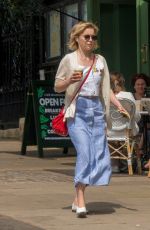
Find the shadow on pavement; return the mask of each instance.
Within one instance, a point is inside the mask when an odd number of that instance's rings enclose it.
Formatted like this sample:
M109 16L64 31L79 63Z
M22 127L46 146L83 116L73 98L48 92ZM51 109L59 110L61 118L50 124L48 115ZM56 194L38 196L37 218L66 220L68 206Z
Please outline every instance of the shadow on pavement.
M139 210L135 209L134 209L127 207L124 206L116 203L108 202L91 202L87 203L86 207L88 211L88 213L89 215L110 214L114 213L116 209L125 209L132 212L134 211L135 212ZM70 209L71 211L71 206L66 206L68 207L64 207L61 209Z
M21 221L19 221L7 216L4 216L0 215L0 229L3 230L45 230L45 229L34 226L30 224L25 223Z
M69 176L74 176L74 170L72 169L54 169L56 170L50 169L45 169L42 171L47 171L56 173L63 174Z
M70 151L66 154L65 152L64 154L62 149L44 149L43 152L43 158L52 158L50 159L54 158L54 159L58 157L61 158L76 156L75 152L74 151ZM33 157L37 158L39 157L38 154L37 150L28 150L25 155L22 155L20 151L10 151L12 150L8 151L9 150L5 151L4 150L0 151L0 153L5 153L19 155L25 157L30 157L34 158Z

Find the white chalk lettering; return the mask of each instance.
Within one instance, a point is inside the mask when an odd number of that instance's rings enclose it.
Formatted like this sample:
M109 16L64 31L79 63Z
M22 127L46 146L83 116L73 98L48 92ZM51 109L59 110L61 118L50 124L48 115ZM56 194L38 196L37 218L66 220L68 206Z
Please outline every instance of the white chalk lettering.
M53 134L55 132L52 130L47 130L48 134Z
M50 116L50 119L52 119L56 117L56 115L52 116Z
M50 108L45 108L45 113L53 113L58 114L59 113L61 109L59 108L54 108L56 109Z
M64 103L64 99L62 98L40 98L39 103L41 104L39 105L46 106L62 106Z

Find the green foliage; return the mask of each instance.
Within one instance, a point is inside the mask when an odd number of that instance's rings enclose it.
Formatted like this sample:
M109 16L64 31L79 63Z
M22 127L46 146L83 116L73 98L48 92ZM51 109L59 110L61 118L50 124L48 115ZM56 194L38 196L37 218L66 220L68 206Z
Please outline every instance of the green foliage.
M47 136L47 132L44 130L42 130L41 135L42 140L43 139Z
M45 89L44 91L41 87L37 89L38 97L38 98L42 97L45 91Z
M0 7L1 11L0 18L0 24L2 25L10 21L13 23L17 22L18 20L22 20L27 16L33 15L37 15L41 14L42 8L42 4L43 0L0 0Z
M43 123L45 123L49 121L49 119L43 115L40 115L40 121L41 125Z
M45 114L45 110L44 106L39 106L39 112L43 114Z
M20 11L20 15L23 13L31 13L35 12L33 13L39 12L40 8L41 10L42 2L44 1L40 0L7 0L3 1L5 0L0 0L0 4L2 7L11 9L14 13L18 13L18 15Z
M47 130L49 127L47 125L43 124L42 126L41 124L41 129L43 130Z

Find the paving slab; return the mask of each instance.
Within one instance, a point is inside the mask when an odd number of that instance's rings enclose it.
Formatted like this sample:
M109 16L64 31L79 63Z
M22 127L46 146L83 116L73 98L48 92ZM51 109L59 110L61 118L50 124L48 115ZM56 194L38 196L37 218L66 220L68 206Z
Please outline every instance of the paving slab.
M75 162L76 155L74 149L69 149L68 155L62 155L62 149L58 148L45 149L44 152L45 157L42 159L38 157L37 151L35 146L29 147L26 156L21 156L20 151L21 145L20 141L3 141L0 141L0 230L75 230L79 229L92 230L139 230L150 230L150 179L145 175L136 175L130 176L127 174L113 174L111 181L109 186L97 187L87 187L86 198L87 208L89 211L87 218L81 219L77 218L75 213L71 213L71 205L74 193L73 179Z

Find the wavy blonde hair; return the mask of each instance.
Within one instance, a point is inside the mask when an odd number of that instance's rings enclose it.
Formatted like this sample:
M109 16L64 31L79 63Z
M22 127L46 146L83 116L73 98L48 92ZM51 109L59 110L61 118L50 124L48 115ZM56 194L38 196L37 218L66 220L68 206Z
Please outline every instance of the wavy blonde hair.
M80 22L76 24L72 27L72 28L69 33L69 39L68 46L70 50L77 50L78 48L78 42L76 41L76 37L77 38L83 33L85 29L90 28L92 28L94 31L96 36L99 30L98 28L94 23L90 22ZM95 41L95 48L94 46L95 50L98 46L97 41Z

